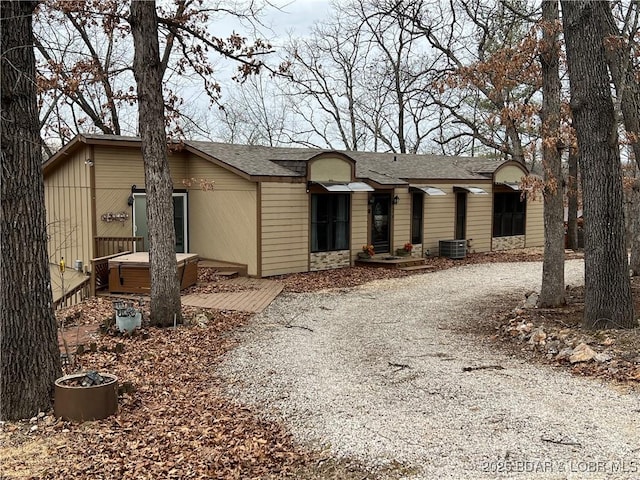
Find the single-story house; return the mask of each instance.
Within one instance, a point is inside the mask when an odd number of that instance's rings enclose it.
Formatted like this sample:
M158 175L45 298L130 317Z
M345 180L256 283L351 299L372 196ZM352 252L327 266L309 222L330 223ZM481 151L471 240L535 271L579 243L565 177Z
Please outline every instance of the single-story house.
M185 141L170 147L169 163L174 184L176 251L198 253L199 258L243 264L250 276L263 277L296 272L305 272L353 265L363 245L373 245L376 254L389 253L411 242L414 256L438 255L439 240L465 239L469 253L544 245L542 201L526 199L517 182L529 172L517 162L494 159L237 145L198 141ZM51 260L64 256L69 264L83 264L86 271L91 259L113 253L122 240L131 242L131 249L148 250L143 163L140 138L86 134L77 136L43 164Z

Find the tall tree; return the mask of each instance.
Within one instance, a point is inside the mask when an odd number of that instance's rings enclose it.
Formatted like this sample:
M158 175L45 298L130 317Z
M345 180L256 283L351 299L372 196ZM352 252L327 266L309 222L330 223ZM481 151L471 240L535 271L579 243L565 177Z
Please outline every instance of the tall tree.
M173 219L172 182L167 154L167 141L165 127L164 102L162 92L162 67L159 54L158 25L155 1L132 0L130 14L130 22L135 46L133 69L137 86L139 130L142 141L142 150L145 174L145 187L147 195L147 216L149 224L151 292L150 312L152 325L167 326L174 324L174 319L181 322L180 286L177 274L177 264L175 252L175 234Z
M36 27L36 51L38 58L40 95L43 134L54 144L64 143L80 132L99 132L107 134L136 134L135 108L137 99L131 67L133 47L127 16L130 4L128 0L116 2L94 1L43 0L38 9ZM191 91L204 92L213 103L218 102L221 86L216 79L218 57L231 60L238 68L237 77L243 78L263 66L262 57L271 52L271 46L259 39L252 42L235 33L225 38L211 35L210 21L214 17L239 19L251 24L262 9L257 2L239 0L231 7L220 5L210 6L198 0L178 0L164 3L158 7L160 57L164 77L163 90L168 128L177 136L186 128L204 137L208 133L199 129L198 113L206 112L207 103L183 101L182 92Z
M566 187L568 205L567 210L567 226L568 248L575 250L579 249L578 230L578 212L579 186L578 163L576 148L570 147L568 155L568 164L567 189Z
M639 28L640 7L637 2L632 2L627 11L624 28L627 32L621 32L616 23L610 5L606 2L601 2L598 6L598 13L603 20L599 25L600 29L599 33L605 46L606 56L617 95L627 137L630 142L637 168L629 170L640 172L640 71L634 70L633 55L637 53L637 44L634 50L634 37L638 34ZM629 185L629 207L631 234L630 242L631 250L631 259L630 266L635 275L640 275L640 178L636 175Z
M397 11L411 19L416 32L420 32L433 48L441 53L447 64L448 74L433 88L434 102L449 114L450 131L441 141L447 143L464 137L472 139L483 145L486 151L499 152L508 158L524 163L528 149L533 147L537 138L537 110L536 99L540 86L540 68L535 56L537 40L533 30L532 14L526 11L531 7L521 0L486 2L479 0L452 0L448 3L413 0L397 4Z
M1 220L2 282L2 302L0 330L1 357L0 382L0 419L18 419L28 417L50 408L55 379L61 375L60 354L57 339L56 321L53 313L48 260L41 145L39 130L35 75L32 17L37 2L17 1L2 1L0 20L1 44L1 158L2 162L1 187L2 216Z
M563 220L564 210L562 180L562 167L560 151L560 112L561 86L559 68L560 49L559 40L559 9L558 0L545 0L542 4L542 25L543 33L540 56L543 96L541 115L542 143L542 160L544 171L544 222L545 232L543 274L539 305L543 307L556 307L565 303L564 266L564 224Z
M605 48L599 33L599 23L605 21L599 11L598 1L580 0L561 0L563 21L571 95L571 109L577 137L579 162L583 189L585 233L585 304L583 324L588 328L631 328L637 326L631 292L625 243L622 190L622 178L616 121L610 87Z

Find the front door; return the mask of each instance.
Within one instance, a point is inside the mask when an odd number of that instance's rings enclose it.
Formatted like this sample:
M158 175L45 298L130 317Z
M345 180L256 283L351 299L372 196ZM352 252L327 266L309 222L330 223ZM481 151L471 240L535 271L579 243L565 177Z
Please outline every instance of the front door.
M371 243L374 247L375 253L386 253L390 252L390 222L391 198L391 194L373 194L371 197Z
M176 253L187 253L187 193L173 193L174 219L174 224L176 239ZM149 233L146 210L147 202L147 198L145 193L134 193L133 218L133 235L143 237L145 251L149 251Z

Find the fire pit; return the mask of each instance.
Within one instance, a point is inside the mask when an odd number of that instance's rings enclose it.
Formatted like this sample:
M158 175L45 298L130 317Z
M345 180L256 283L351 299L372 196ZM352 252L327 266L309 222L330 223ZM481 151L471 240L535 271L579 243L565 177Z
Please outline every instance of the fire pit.
M110 374L91 372L73 374L62 377L55 381L54 415L65 420L79 421L100 420L116 413L118 405L118 380L116 376Z

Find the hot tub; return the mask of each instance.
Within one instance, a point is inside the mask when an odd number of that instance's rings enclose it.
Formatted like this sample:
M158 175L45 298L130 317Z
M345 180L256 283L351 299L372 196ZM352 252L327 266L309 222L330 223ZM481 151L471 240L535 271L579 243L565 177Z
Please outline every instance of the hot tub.
M123 255L110 259L108 263L109 269L109 291L112 293L123 293L146 294L150 294L150 283L149 256L148 252L139 252ZM197 263L199 258L197 254L189 253L177 253L176 257L178 269L178 276L180 280L181 290L195 284L197 280Z

